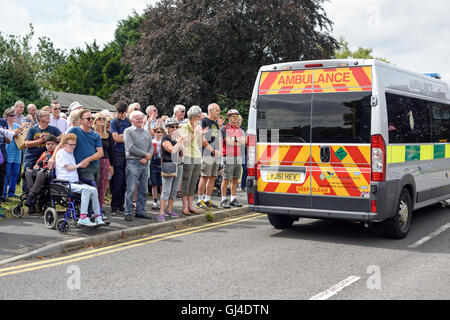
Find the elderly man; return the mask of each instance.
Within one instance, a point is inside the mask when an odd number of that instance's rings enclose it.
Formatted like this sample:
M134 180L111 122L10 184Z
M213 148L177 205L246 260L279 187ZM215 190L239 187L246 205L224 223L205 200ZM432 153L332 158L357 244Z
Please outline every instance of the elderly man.
M50 125L51 125L58 128L62 133L65 133L69 127L67 121L61 117L60 118L61 110L61 106L59 102L55 101L51 102L51 116Z
M31 124L31 126L37 125L38 124L37 115L38 110L36 106L33 104L29 104L27 107L27 112L28 114L25 121Z
M24 102L20 101L17 101L14 105L14 112L15 114L14 123L18 124L20 126L26 121L26 117L23 114L25 107L25 106Z
M208 105L208 116L202 119L201 124L203 129L207 128L208 131L203 140L202 147L203 145L202 155L201 176L198 188L198 201L196 207L200 209L217 208L219 207L213 203L212 204L211 197L219 168L219 163L222 153L222 138L219 123L221 110L219 105L215 103Z
M177 122L181 125L181 124L185 124L189 121L187 120L189 119L185 118L186 114L186 110L185 106L181 105L176 105L174 108L174 114L173 118L175 118Z
M83 109L83 105L78 102L79 101L75 101L71 103L68 109L68 112L69 114L78 109Z
M158 110L155 105L151 105L146 108L147 118L144 127L144 129L148 130L152 137L156 136L155 135L155 131L154 133L153 128L157 125L164 127L164 124L161 119L158 119Z
M136 213L136 218L151 219L145 212L146 200L147 202L149 161L151 160L154 150L150 133L144 129L144 114L139 111L133 111L129 116L132 126L126 129L123 134L123 138L125 146L126 156L126 181L125 216L125 221L132 221L133 198L136 186L138 186L137 194Z
M35 164L44 151L46 151L46 147L45 140L48 135L53 135L57 137L60 142L62 135L61 131L57 128L49 125L50 121L50 112L41 110L37 112L38 125L30 128L25 139L25 146L26 148L24 154L23 166L23 170L25 173L27 168L32 168ZM26 182L24 178L23 183L23 191L28 194L28 187Z

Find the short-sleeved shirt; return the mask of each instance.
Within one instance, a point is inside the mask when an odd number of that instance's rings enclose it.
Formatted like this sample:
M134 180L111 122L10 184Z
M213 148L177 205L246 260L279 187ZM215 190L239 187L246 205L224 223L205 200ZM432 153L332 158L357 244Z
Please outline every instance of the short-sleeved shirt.
M57 128L49 125L46 129L40 129L39 126L34 126L30 128L26 137L26 140L31 141L38 139L45 134L50 134L59 137L61 134L60 130ZM40 145L36 147L32 148L26 148L24 154L24 162L34 165L39 157L46 151L46 146L45 142Z
M67 120L61 117L60 117L57 119L54 118L53 115L50 115L50 125L51 125L58 128L61 132L66 132L69 128L69 126Z
M100 135L92 129L89 133L84 131L79 127L74 127L69 129L67 133L74 133L77 137L77 143L76 147L74 151L74 156L77 164L85 159L97 153L97 148L101 148L103 147ZM92 165L100 165L99 159L91 162Z
M210 120L210 119L206 117L206 118L202 119L201 125L202 124L203 129L207 127L209 128L209 129L205 136L205 140L216 150L220 149L219 140L221 132L220 131L217 121ZM203 150L205 149L204 147Z
M111 121L110 125L111 133L123 134L125 130L129 127L131 127L131 123L129 119L127 117L123 120L119 119L120 118L116 118ZM124 143L118 143L114 142L114 150L116 153L125 154L125 147ZM116 125L119 124L119 126Z
M226 144L226 138L234 138L232 137L240 138L244 137L244 131L239 127L234 127L229 124L222 128L223 144L223 151L222 149L223 156L234 157L240 157L241 155L241 147L243 146L237 145L233 147Z
M8 157L8 162L13 163L19 163L20 165L22 158L21 160L22 151L18 149L18 148L14 140L13 140L6 146L6 150ZM13 123L12 127L10 129L16 130L17 129L21 126L17 125L19 124Z
M78 174L77 170L68 171L65 167L65 165L76 165L75 156L74 158L74 153L69 153L63 149L62 149L56 154L55 165L55 171L57 179L64 180L66 180L70 182L78 182L79 180Z
M184 156L187 157L194 159L200 159L202 156L201 145L199 144L199 140L196 136L191 142L189 139L189 143L185 145L185 149L184 147L185 152ZM187 137L192 138L192 135L194 135L194 130L192 127L190 121L182 126L180 130L180 134L184 136L189 136Z
M35 164L41 168L47 168L48 163L51 158L52 158L53 154L53 152L51 152L45 151L40 157Z

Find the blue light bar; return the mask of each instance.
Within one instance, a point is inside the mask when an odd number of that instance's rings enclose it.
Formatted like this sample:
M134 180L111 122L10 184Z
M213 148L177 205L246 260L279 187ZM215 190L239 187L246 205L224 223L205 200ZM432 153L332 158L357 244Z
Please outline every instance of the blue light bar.
M437 73L426 73L428 74L424 74L424 75L438 79L441 79L441 75Z

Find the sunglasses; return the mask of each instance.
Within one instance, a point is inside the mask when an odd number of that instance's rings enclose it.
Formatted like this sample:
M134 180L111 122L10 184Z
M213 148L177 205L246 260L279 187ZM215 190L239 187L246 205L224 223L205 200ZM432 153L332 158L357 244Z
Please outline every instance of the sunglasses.
M15 114L10 114L6 117L15 117Z
M92 121L95 119L91 117L86 117L88 118L82 118L83 120Z
M102 121L106 121L106 118L97 118L97 120Z
M67 144L65 145L72 146L76 146L76 144L65 143Z
M161 131L155 131L155 133L164 133Z
M179 128L179 126L174 126L176 125L172 126L168 126L168 128L175 129Z

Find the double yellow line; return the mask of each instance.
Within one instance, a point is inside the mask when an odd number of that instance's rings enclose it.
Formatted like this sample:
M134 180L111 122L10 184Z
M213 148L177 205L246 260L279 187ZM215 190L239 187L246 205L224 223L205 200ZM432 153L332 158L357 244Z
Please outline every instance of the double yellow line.
M161 241L180 237L191 234L218 228L230 225L253 220L266 216L263 214L256 213L247 216L235 218L202 226L190 228L172 232L161 234L151 236L106 247L87 251L63 257L57 258L11 267L0 269L0 277L8 276L57 266L76 262L93 258L108 254L114 253Z

